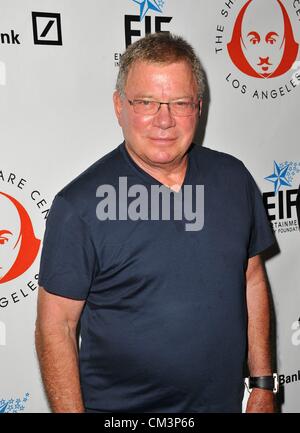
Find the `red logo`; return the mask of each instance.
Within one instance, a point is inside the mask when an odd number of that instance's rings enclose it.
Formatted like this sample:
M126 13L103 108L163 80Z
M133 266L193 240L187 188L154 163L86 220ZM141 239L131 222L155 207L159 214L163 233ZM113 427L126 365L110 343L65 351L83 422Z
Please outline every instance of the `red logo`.
M38 253L41 241L35 237L32 222L25 208L15 198L0 191L0 208L6 211L1 213L0 222L0 284L5 283L18 277L24 273L32 264L36 258Z
M266 19L260 10L263 2L260 0L249 0L242 8L237 18L235 23L231 40L227 45L227 48L232 61L240 71L249 76L257 78L272 78L280 76L284 74L291 69L297 57L299 46L295 39L291 22L285 7L281 0L272 0L272 9L273 13Z

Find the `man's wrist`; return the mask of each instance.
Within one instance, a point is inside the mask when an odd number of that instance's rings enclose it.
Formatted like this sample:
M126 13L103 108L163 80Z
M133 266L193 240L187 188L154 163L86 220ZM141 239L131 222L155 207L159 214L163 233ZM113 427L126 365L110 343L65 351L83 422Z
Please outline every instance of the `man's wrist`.
M249 389L253 388L257 388L272 391L273 393L277 393L278 391L278 377L277 373L273 373L272 375L258 376L251 376L248 378L249 384Z

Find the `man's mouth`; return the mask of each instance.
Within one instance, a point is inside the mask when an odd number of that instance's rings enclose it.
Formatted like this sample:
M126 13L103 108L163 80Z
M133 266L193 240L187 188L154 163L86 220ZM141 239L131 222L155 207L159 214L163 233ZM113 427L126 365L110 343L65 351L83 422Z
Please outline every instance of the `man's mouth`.
M157 141L167 142L171 142L175 140L176 140L176 138L170 137L150 137L149 136L150 140Z

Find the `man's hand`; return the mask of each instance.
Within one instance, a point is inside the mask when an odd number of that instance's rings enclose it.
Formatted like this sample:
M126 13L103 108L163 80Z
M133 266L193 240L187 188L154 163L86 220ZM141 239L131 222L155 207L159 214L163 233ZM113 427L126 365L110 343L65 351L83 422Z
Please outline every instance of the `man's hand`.
M275 394L271 391L257 388L253 388L251 392L248 400L246 409L246 413L275 413L276 411Z

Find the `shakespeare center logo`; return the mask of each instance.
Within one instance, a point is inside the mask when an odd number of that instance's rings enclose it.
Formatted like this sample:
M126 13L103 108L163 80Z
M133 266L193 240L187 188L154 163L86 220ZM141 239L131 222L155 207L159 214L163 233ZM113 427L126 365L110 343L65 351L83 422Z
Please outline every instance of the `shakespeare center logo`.
M263 198L269 219L272 223L274 232L279 234L295 232L298 232L299 229L296 210L296 200L300 178L300 162L292 161L278 162L274 161L273 172L264 178L265 181L272 184L272 189L263 193Z
M159 32L170 32L169 25L173 17L167 16L164 15L164 10L167 0L128 0L128 10L129 13L124 15L124 26L125 46L122 51L138 39L152 33ZM118 67L121 54L116 52L114 55L114 63L116 67Z
M24 398L18 398L0 399L0 413L16 413L24 411L25 407L30 395L27 391L23 397Z
M14 172L6 173L0 169L0 309L5 308L11 304L15 304L28 297L31 293L37 289L37 279L38 253L39 253L46 219L49 211L46 200L42 196L41 192L36 188L32 187L27 179L17 176Z
M256 100L273 100L287 95L296 90L300 83L300 64L298 60L300 35L300 5L297 1L289 0L246 0L242 1L231 0L225 1L220 14L222 18L216 28L215 43L215 52L217 56L222 57L224 63L221 69L227 69L222 78L235 90Z

